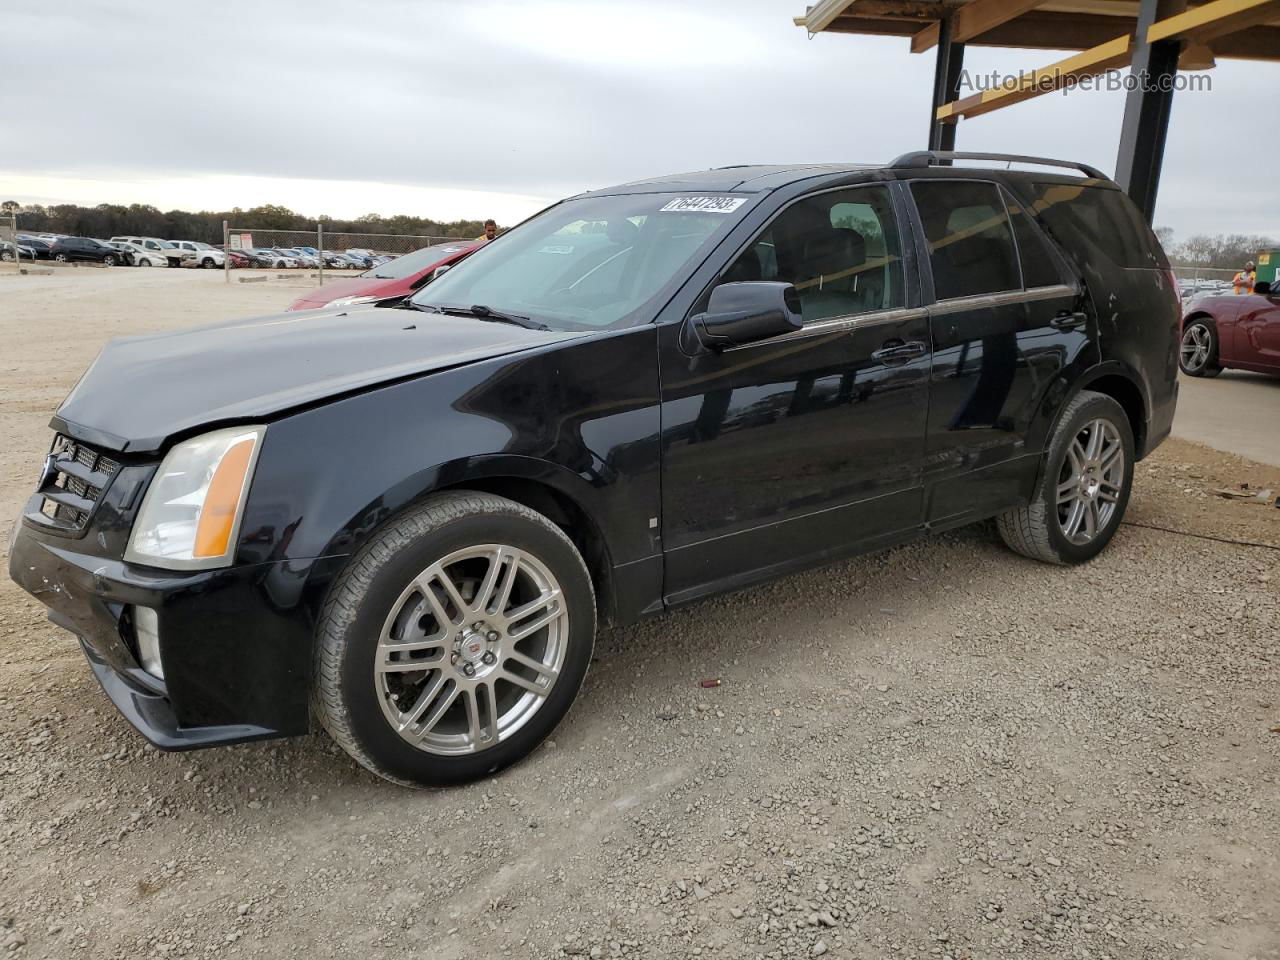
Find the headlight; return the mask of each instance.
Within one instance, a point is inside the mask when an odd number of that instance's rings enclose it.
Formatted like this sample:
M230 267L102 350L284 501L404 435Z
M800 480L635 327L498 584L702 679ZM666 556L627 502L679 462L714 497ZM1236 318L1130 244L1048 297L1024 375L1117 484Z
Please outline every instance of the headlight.
M364 303L373 302L383 298L376 296L357 296L351 297L339 298L329 302L326 306L333 307L345 306Z
M202 569L229 565L236 542L242 509L266 426L253 426L219 430L184 441L169 451L153 479L141 506L125 556L126 561L174 569Z

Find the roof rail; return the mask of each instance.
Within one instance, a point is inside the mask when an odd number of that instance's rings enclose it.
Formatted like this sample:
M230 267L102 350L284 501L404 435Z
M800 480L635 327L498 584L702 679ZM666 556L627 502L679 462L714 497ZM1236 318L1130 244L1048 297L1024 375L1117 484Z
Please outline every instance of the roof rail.
M942 151L928 150L905 153L892 160L888 166L897 167L927 167L934 163L947 160L989 160L1012 163L1021 163L1071 168L1081 171L1089 178L1105 180L1111 179L1095 168L1084 163L1029 156L996 153Z

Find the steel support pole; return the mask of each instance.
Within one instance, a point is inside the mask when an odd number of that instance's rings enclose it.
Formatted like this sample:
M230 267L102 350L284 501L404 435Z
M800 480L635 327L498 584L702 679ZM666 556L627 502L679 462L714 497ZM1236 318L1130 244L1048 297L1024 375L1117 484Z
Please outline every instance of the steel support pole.
M1130 76L1130 88L1127 93L1117 160L1115 179L1135 203L1150 224L1153 220L1173 98L1173 88L1182 41L1168 40L1151 44L1146 41L1148 29L1153 23L1184 11L1187 0L1140 0Z
M939 36L936 51L934 84L930 115L928 150L954 151L956 138L956 122L939 122L936 117L937 109L946 103L959 99L960 83L964 57L964 44L952 42L952 21L947 17L939 21Z
M231 259L230 255L229 232L229 226L228 221L224 220L222 225L223 239L224 263L224 281L229 284L230 280Z
M323 286L324 280L324 260L323 223L317 222L317 244L319 268L319 286Z

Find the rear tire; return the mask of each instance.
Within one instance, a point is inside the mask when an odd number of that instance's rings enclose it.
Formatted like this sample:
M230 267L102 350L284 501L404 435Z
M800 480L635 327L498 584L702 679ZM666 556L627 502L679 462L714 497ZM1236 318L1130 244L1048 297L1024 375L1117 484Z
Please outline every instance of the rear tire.
M1042 476L1030 503L1001 514L996 521L1002 540L1015 552L1047 563L1076 564L1092 559L1111 541L1123 518L1131 491L1135 459L1134 437L1126 413L1112 397L1090 391L1081 391L1063 410L1050 442Z
M481 778L521 759L537 747L569 710L588 668L595 635L595 598L588 570L570 539L547 518L518 503L488 494L461 491L439 495L386 524L353 558L329 590L317 630L312 705L319 722L348 754L376 775L407 786L445 786Z
M1179 366L1182 372L1190 376L1208 378L1216 377L1221 373L1222 369L1218 362L1219 354L1219 343L1215 325L1211 319L1200 317L1188 322L1184 329L1179 348Z
M102 263L106 267L113 267L116 263L116 258L112 255L107 255L103 257Z

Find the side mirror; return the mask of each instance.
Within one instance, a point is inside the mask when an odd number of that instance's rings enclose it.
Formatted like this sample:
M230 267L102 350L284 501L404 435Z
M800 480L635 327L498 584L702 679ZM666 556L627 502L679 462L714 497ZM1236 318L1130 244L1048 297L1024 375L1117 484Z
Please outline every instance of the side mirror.
M1280 290L1273 291L1273 282L1269 281L1257 281L1254 287L1254 293L1267 296L1280 294Z
M712 290L706 312L692 317L692 323L701 341L711 349L720 350L799 330L803 325L799 295L793 284L784 282L762 281L724 282Z

